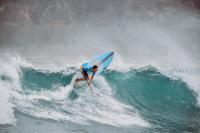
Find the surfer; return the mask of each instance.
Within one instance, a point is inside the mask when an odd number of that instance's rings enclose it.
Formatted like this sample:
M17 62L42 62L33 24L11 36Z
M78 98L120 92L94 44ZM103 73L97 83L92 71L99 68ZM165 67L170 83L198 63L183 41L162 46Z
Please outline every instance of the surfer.
M83 75L83 77L81 78L77 78L75 81L76 83L80 81L88 81L89 80L89 83L90 85L95 75L98 70L98 66L96 65L91 66L89 63L85 63L81 65L80 70ZM93 73L92 74L90 78L89 79L88 73L89 72Z

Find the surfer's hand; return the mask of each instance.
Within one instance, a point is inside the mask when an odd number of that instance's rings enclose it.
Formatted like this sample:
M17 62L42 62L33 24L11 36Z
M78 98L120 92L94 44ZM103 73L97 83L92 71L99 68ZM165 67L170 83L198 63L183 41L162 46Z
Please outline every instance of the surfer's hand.
M79 68L80 72L83 72L82 66Z

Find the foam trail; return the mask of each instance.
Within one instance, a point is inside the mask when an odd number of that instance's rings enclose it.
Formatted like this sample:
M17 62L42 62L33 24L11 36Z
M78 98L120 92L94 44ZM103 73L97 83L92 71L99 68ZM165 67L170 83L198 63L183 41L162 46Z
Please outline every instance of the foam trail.
M128 109L134 110L133 108L129 106L119 102L114 98L113 97L113 93L111 89L102 77L100 77L96 80L98 80L97 85L94 91L100 95L99 97L91 96L89 92L85 92L79 95L81 96L75 101L74 102L73 108L70 108L71 112L75 113L75 114L83 117L87 120L91 120L105 124L107 124L115 126L127 126L134 125L147 127L151 126L136 114L138 113L129 112Z

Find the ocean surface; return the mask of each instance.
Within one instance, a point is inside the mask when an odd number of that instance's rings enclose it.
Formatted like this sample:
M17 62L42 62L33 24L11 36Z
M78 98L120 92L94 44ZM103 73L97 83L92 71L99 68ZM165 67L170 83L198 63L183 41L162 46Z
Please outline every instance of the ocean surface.
M183 81L179 78L173 78L162 73L156 68L152 66L148 66L136 69L131 68L125 71L114 70L110 69L106 70L101 76L95 78L93 85L94 91L93 95L85 82L78 86L74 86L74 79L77 68L73 67L70 67L60 71L42 70L23 65L24 66L15 66L15 69L7 67L6 66L7 72L1 74L1 105L5 107L0 110L5 114L4 119L1 119L1 123L8 122L11 124L1 124L0 131L14 133L18 132L22 133L31 132L112 132L191 132L200 132L200 108L198 105L198 94Z

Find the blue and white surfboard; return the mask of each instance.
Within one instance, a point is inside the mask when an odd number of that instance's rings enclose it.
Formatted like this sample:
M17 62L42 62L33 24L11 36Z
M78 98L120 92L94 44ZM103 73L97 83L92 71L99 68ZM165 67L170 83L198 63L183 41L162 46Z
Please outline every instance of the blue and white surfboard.
M107 69L107 68L111 63L113 59L114 53L113 51L110 51L106 52L102 54L95 57L89 61L87 62L92 65L96 65L100 68L98 68L98 72L96 74L98 75L102 73L103 71Z

